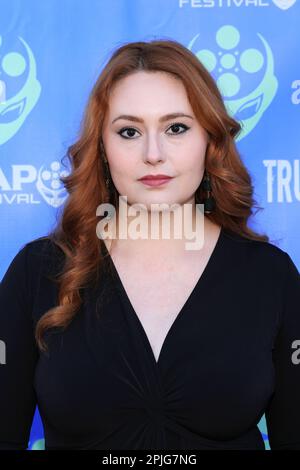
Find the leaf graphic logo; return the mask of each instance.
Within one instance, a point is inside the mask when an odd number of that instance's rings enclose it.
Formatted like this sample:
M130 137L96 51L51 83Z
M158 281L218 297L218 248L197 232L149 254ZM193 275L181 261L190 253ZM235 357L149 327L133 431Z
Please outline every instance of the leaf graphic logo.
M283 10L286 10L293 6L295 4L296 0L272 0L274 4L278 7Z

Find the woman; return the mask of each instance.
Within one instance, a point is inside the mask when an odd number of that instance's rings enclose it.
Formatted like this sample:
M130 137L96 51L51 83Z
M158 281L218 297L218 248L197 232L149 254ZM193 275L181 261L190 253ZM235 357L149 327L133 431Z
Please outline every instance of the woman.
M68 150L73 171L63 181L69 194L60 222L51 234L28 242L14 258L1 283L1 335L7 349L7 363L1 367L0 448L26 448L36 403L45 428L45 449L265 449L264 442L257 425L265 412L271 449L300 449L300 367L296 349L300 338L300 290L299 273L289 255L247 226L254 204L251 179L237 151L234 140L241 127L227 112L215 82L197 58L177 41L162 41L127 43L116 51L102 71L90 95L79 139ZM175 237L175 232L187 209L189 225L200 238L200 248L185 249L190 236ZM128 208L140 207L140 221L145 236L138 238L134 215L128 211L128 218L119 217L124 198ZM100 215L118 230L106 238L98 226ZM162 218L167 215L172 219L168 238L161 236ZM100 204L109 203L116 210L111 219L105 219ZM159 182L142 178L149 176L165 175ZM166 204L162 210L152 209L152 204ZM126 237L120 236L119 228L125 229ZM150 236L157 229L159 237Z

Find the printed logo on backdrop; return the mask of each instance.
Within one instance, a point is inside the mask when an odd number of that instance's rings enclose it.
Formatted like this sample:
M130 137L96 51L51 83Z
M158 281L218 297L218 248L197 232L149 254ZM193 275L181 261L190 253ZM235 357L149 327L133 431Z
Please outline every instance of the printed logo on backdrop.
M20 128L38 101L41 91L41 86L36 76L36 62L31 49L27 43L19 36L20 44L20 51L5 51L5 43L0 35L1 66L0 73L0 145L2 145L14 136ZM15 90L18 85L17 91L10 92L7 90Z
M283 10L289 9L291 7L295 4L296 0L272 0L274 4L278 7Z
M286 10L292 7L296 2L296 0L269 0L271 1L263 0L178 0L178 4L180 8L189 7L196 9L197 8L239 8L243 7L252 8L266 8L274 6L278 7L282 10Z
M53 161L48 168L43 165L38 169L33 165L11 165L11 175L5 175L0 166L0 204L5 204L9 205L16 204L40 204L43 200L52 207L57 208L63 204L67 197L67 192L59 178L67 176L69 172L61 168L61 163L58 161ZM36 189L42 198L37 198Z
M242 126L242 131L236 139L236 143L245 137L256 127L263 115L267 111L275 96L278 88L278 81L274 73L274 60L272 50L266 39L259 33L254 34L251 44L245 44L237 27L227 24L219 28L215 35L215 42L207 44L207 39L198 32L187 46L193 52L214 78L222 95L227 110L230 115L240 122Z
M15 136L39 100L41 89L41 85L37 78L37 68L35 59L31 49L24 39L18 38L20 47L19 51L5 51L5 43L0 35L0 49L2 53L0 81L0 145L4 144ZM40 204L43 200L48 204L56 208L63 204L67 197L67 193L59 178L69 173L61 168L61 164L57 161L53 161L48 168L44 166L38 168L33 165L13 165L7 170L8 174L0 167L0 204Z

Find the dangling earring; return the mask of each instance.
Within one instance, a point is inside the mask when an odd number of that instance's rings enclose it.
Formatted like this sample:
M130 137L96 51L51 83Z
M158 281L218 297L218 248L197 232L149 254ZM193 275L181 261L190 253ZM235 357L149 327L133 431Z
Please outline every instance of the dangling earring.
M106 187L109 191L110 182L109 177L109 169L107 160L106 160L104 156L104 160L106 171L105 170L106 175L105 180Z
M204 200L204 213L209 214L214 210L215 206L215 200L213 196L211 195L212 189L211 184L210 177L207 171L205 169L205 174L201 184L202 189L204 190L206 194Z
M110 173L107 159L106 158L105 152L102 140L102 138L100 142L100 146L101 156L102 156L105 167L105 184L107 189L110 190Z

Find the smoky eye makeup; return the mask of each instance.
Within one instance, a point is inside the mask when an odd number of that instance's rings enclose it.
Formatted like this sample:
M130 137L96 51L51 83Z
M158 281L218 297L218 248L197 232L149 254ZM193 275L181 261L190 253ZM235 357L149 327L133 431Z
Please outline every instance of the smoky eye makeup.
M168 126L167 131L173 128L173 133L168 133L168 135L173 136L177 136L183 134L188 130L190 129L190 127L183 123L179 122L174 122ZM128 140L132 140L133 137L134 139L134 134L139 132L138 130L131 126L124 126L119 131L118 129L117 134L121 136L123 138ZM182 128L183 130L174 133L174 128ZM131 132L131 136L125 135L123 134L127 131L129 131L129 135Z

